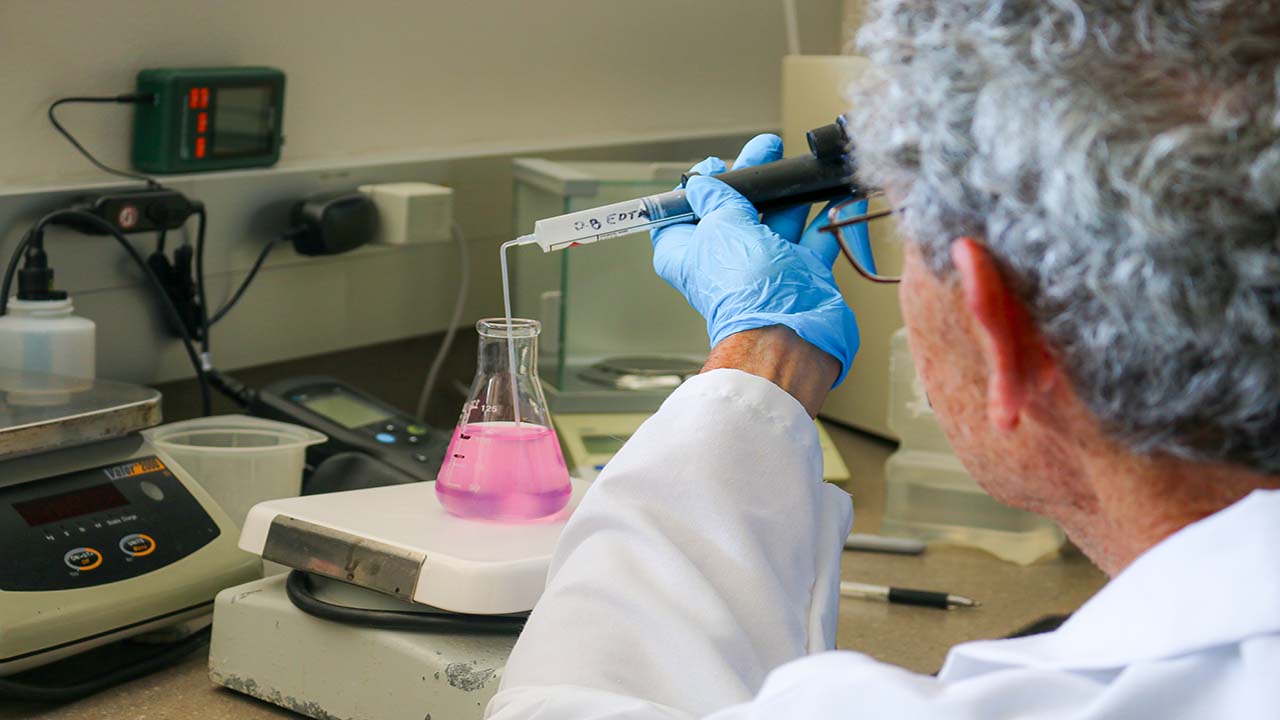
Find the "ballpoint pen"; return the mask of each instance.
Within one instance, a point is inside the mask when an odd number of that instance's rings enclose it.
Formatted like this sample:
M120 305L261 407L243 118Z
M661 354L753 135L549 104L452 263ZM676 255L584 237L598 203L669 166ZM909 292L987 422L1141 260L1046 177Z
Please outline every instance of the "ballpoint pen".
M844 544L845 549L869 552L876 552L911 555L917 555L923 553L927 545L922 541L910 538L899 538L868 534L854 533L848 536Z
M955 607L979 607L980 603L968 597L946 593L876 585L856 582L842 581L840 585L840 591L843 596L877 600L897 604L903 604L948 609Z

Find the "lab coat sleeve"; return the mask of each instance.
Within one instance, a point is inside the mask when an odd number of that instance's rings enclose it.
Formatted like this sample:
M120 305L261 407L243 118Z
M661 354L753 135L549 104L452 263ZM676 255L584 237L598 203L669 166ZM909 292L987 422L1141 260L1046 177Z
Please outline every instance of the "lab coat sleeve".
M822 460L815 427L799 402L770 382L737 370L718 370L690 379L645 423L608 465L568 522L553 559L545 591L513 651L488 715L497 718L670 718L700 716L752 699L774 667L834 646L841 547L853 520L849 496L822 481Z

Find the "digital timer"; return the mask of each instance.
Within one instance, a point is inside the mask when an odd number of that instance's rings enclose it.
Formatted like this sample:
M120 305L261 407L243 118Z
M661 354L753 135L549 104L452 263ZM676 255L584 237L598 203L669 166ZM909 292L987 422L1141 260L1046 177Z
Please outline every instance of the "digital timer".
M285 78L281 70L265 67L226 67L222 68L163 68L142 70L137 77L137 93L152 95L152 102L137 104L134 125L133 164L140 171L158 174L269 166L278 162L283 141L283 105Z

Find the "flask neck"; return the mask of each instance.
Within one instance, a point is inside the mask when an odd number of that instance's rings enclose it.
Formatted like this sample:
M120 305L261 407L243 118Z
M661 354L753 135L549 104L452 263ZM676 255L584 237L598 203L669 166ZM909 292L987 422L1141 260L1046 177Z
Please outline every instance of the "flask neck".
M486 375L500 373L536 377L538 350L537 343L540 332L540 323L534 320L515 318L508 322L504 317L480 320L476 325L479 336L478 375Z
M486 337L481 335L479 345L477 373L481 375L508 374L514 371L518 376L537 377L537 359L538 355L537 336L511 338L501 337ZM514 356L514 369L511 363Z

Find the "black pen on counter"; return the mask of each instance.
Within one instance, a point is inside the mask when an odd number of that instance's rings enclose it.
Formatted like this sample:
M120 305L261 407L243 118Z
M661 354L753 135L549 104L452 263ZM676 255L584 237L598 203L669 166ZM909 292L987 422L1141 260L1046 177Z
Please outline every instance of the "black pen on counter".
M980 603L968 597L946 593L876 585L856 582L843 581L839 584L841 596L869 599L898 604L912 605L945 609L957 607L979 607Z

